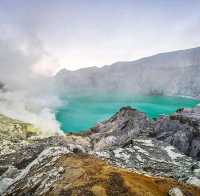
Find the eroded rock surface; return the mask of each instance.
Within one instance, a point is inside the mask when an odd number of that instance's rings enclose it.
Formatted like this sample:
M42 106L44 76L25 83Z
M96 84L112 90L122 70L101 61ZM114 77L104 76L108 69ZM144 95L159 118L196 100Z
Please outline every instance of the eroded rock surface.
M16 152L23 144L27 143L28 138L32 136L35 136L39 134L39 130L37 129L32 125L28 123L23 122L18 120L13 119L0 114L0 143L1 141L0 148L0 155L5 154L12 152Z
M199 189L176 181L168 178L151 177L142 175L137 173L111 166L103 161L88 155L80 154L78 155L70 154L66 148L60 149L51 148L46 150L40 154L38 158L24 170L24 171L14 182L3 195L23 195L28 194L35 195L78 195L76 196L97 195L101 196L108 195L144 195L155 196L166 195L172 187L177 187L186 195L198 195L200 191Z
M108 120L98 124L97 126L91 129L90 135L89 135L92 140L94 147L94 149L98 149L98 150L111 147L116 146L122 145L131 139L143 135L148 135L151 130L151 122L143 112L140 112L135 109L133 109L130 107L122 107L124 108L119 109L121 110Z
M173 177L173 178L184 181L193 176L198 176L198 172L195 173L194 168L200 168L200 163L185 155L172 146L165 143L161 141L154 139L143 139L139 138L137 139L133 139L123 146L111 149L107 149L98 151L91 152L97 156L110 162L111 163L120 167L132 169L139 171L146 174L152 175Z
M46 193L49 189L51 185L61 177L60 173L62 173L62 168L60 167L54 167L55 164L57 159L63 154L69 153L70 151L65 147L52 147L46 149L39 154L38 157L24 168L17 177L13 178L9 178L8 176L5 177L0 180L1 187L1 192L3 195L21 195L31 193L29 194L33 193L36 195L42 195ZM34 173L33 177L30 175ZM4 193L6 189L6 193L4 194Z
M200 160L200 107L197 107L193 109L184 109L177 112L169 117L165 117L161 118L155 122L153 135L151 136L157 138L158 140L162 140L174 146L179 150L185 154L194 158L198 160Z
M84 134L67 134L64 136L41 137L32 130L29 134L28 124L5 117L0 118L0 149L2 149L0 156L0 195L78 195L161 195L174 194L178 191L184 195L200 195L200 191L198 188L200 180L200 162L198 161L199 145L199 108L188 110L180 110L170 117L163 117L155 121L148 119L145 114L129 107L125 107L109 119L99 124ZM176 181L181 181L190 184L189 186ZM6 144L2 141L6 140Z

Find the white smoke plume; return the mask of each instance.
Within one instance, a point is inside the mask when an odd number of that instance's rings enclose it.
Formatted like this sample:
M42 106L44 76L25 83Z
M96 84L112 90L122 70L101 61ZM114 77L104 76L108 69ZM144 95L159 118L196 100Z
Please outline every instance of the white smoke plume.
M56 65L54 58L51 62L51 57L48 56L41 46L41 44L35 36L33 39L23 40L23 42L18 42L8 39L0 40L0 81L3 87L0 91L0 113L16 119L31 123L40 129L44 135L51 135L61 133L59 124L55 118L55 108L61 105L61 103L54 87L51 77L44 76L38 74L40 68L45 70L45 60L48 68L48 62Z

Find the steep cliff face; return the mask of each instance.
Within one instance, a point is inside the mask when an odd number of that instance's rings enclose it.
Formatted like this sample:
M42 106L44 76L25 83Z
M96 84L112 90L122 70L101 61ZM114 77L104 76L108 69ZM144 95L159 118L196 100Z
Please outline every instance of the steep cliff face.
M120 109L121 110L108 120L98 124L96 127L92 128L90 132L88 133L93 142L94 146L94 149L103 149L115 146L123 145L124 144L132 138L135 138L139 136L148 134L151 130L151 123L150 121L143 112L140 112L135 109L133 109L130 107L125 107Z
M199 108L188 110L180 110L172 116L160 118L156 121L152 121L147 118L145 114L129 107L124 107L112 117L92 128L83 134L67 134L64 136L40 137L34 132L29 133L25 123L2 116L0 122L1 146L6 137L9 142L2 146L2 150L0 156L0 195L22 195L29 194L38 196L39 195L147 195L174 195L175 193L183 195L191 195L196 196L200 195L200 163L198 160L198 137L196 137L199 132ZM19 126L13 128L13 124Z
M85 90L97 92L121 92L143 94L162 94L177 95L200 96L200 86L198 85L200 81L199 77L200 67L200 47L191 49L160 54L130 62L120 62L100 68L95 67L91 68L82 69L75 71L67 71L63 70L58 73L55 79L61 89L65 89L65 91L75 91L84 93Z
M174 146L179 150L185 154L194 158L198 160L200 160L200 107L197 107L193 109L185 109L181 110L174 114L169 117L164 117L155 122L154 129L152 136L155 136L157 139L162 140Z

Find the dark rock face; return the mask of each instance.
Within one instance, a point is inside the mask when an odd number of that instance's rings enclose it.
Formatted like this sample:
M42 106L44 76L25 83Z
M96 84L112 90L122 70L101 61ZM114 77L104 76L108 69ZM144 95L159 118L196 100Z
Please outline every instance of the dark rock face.
M167 116L166 118L160 119L155 123L155 125L153 135L154 136L159 140L162 140L177 147L180 151L186 154L188 154L189 148L193 133L193 128L188 125L184 124L181 124L179 121L175 120L170 120Z
M169 117L164 117L156 121L154 125L154 130L152 134L152 136L157 138L158 140L162 140L174 146L179 150L185 154L194 158L198 160L200 160L200 107L198 107L190 110L186 109L178 112Z
M191 150L189 155L192 157L194 157L198 159L199 161L200 157L200 137L196 137L198 138L194 138L191 143L191 149L190 147Z
M96 127L92 128L90 134L89 132L89 136L92 140L94 144L94 149L99 149L122 145L131 139L142 135L148 135L151 130L151 123L148 119L145 114L129 107L122 107L124 108L119 109L121 110L108 120L98 124Z

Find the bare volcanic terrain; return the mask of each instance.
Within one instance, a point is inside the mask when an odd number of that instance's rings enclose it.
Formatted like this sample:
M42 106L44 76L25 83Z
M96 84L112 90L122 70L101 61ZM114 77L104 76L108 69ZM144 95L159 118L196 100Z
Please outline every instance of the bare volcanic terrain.
M168 117L162 117L156 120L151 120L147 118L145 114L130 107L124 107L109 119L101 123L82 134L66 134L62 136L41 137L37 129L32 125L6 117L2 115L0 119L0 136L1 141L0 145L1 149L0 160L0 195L7 195L85 195L139 195L149 196L166 195L177 196L181 195L192 196L200 196L200 165L199 158L200 150L199 146L200 140L200 111L199 107L192 109L182 109Z

